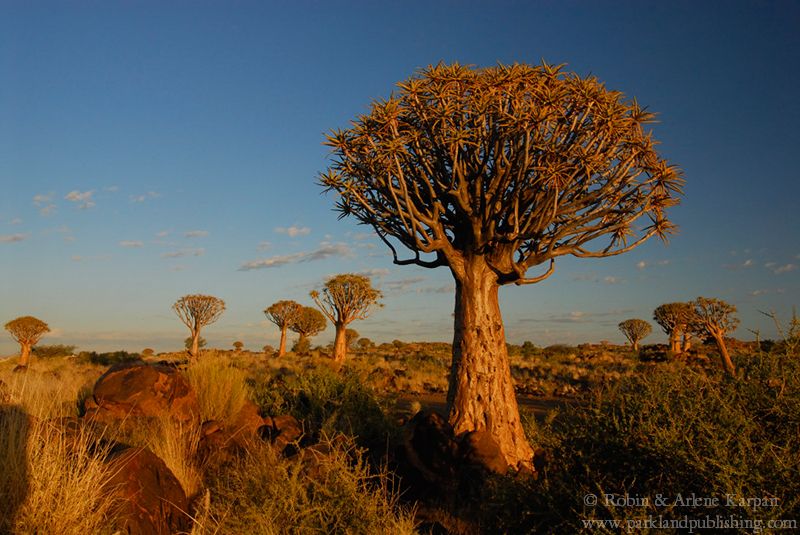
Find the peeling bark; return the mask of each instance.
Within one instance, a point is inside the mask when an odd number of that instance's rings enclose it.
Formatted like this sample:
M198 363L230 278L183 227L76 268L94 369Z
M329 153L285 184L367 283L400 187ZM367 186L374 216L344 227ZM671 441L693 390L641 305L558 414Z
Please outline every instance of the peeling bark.
M456 290L453 356L447 400L449 421L457 435L474 431L486 431L498 447L505 462L510 466L519 467L530 466L533 456L533 451L526 438L522 427L511 375L503 325L498 299L498 284L496 274L490 270L482 258L478 257L465 263L456 276Z
M347 343L346 342L346 325L342 324L335 324L335 337L333 351L333 359L337 362L344 362L346 358Z

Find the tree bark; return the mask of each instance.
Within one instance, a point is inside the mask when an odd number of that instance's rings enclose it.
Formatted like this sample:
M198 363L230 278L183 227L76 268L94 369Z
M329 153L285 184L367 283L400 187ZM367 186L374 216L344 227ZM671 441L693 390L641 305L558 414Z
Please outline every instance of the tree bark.
M285 355L286 351L287 325L281 328L281 334L279 346L278 353L277 357L281 357Z
M192 333L192 344L190 352L190 358L197 358L199 353L199 335L200 333L198 329Z
M463 268L453 271L456 281L456 290L453 353L447 400L449 420L457 435L474 431L487 432L498 448L507 466L530 468L533 456L533 451L526 438L522 427L511 375L504 330L499 304L497 275L490 269L482 257L476 257L464 263Z
M736 375L736 370L728 351L724 339L723 335L711 334L714 338L720 354L722 367L728 374L735 377Z
M634 352L638 352L639 348L639 344L637 339L636 341L632 342L632 348Z
M22 343L21 346L19 365L21 367L27 367L29 363L31 350L31 345Z
M680 341L681 343L681 330L677 328L674 328L670 336L670 351L673 353L681 353Z
M346 325L342 324L335 324L335 337L333 351L333 359L337 362L344 362L346 358L347 343L346 342Z

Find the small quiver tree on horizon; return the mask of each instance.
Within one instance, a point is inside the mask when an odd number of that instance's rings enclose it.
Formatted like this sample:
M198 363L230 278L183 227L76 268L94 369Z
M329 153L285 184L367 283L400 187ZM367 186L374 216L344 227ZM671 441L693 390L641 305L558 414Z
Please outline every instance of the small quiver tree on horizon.
M618 328L625 336L631 344L633 351L638 351L640 341L648 336L652 331L652 327L647 321L639 319L629 319L619 323Z
M190 330L191 345L188 350L190 358L197 358L199 355L199 341L201 329L206 326L217 321L225 309L225 303L222 299L212 296L200 294L190 294L182 297L175 302L172 307L179 318Z
M381 292L373 288L369 277L356 274L341 274L330 278L325 282L321 292L314 290L310 295L319 308L335 327L335 335L333 349L333 359L339 363L345 361L348 345L346 334L347 326L353 321L367 318L374 307L381 306L378 301L381 296Z
M285 355L286 351L286 341L287 331L303 308L299 303L289 300L282 300L271 305L263 311L269 321L275 324L280 330L280 342L277 357L281 357Z
M350 216L371 227L392 252L394 264L449 268L456 282L453 352L447 399L448 418L458 435L475 431L496 445L503 465L530 468L533 452L522 427L512 381L498 296L499 286L542 282L554 272L556 258L567 255L589 258L612 256L629 251L655 236L665 240L674 229L665 211L678 203L683 181L680 171L659 156L647 126L655 116L619 92L608 90L595 77L582 77L545 63L539 66L520 64L475 68L458 64L430 66L398 85L398 90L385 100L373 101L369 112L356 118L349 128L332 131L326 140L333 153L333 163L319 178L323 186L338 193L336 207L341 217ZM398 256L397 244L412 251L408 259ZM544 271L528 277L528 269L545 264Z
M327 324L324 314L315 308L303 306L291 325L289 325L289 329L298 334L299 338L295 344L293 350L300 354L306 354L310 347L310 338L325 330Z
M29 364L31 351L34 345L36 345L43 335L50 332L49 326L41 320L32 316L23 316L10 321L5 324L5 328L20 345L20 356L19 363L16 369L25 370Z
M684 302L674 302L660 305L654 310L653 319L662 329L664 333L668 336L670 349L671 353L678 353L689 349L691 334L689 327L692 322L693 316L693 312L691 304ZM682 345L682 337L685 337L685 341Z
M712 298L698 297L697 299L689 303L693 310L693 319L690 325L691 330L702 337L709 337L713 339L719 351L723 370L731 376L736 376L736 369L729 354L725 340L725 336L735 330L739 323L739 319L735 315L737 310L735 306L721 300Z

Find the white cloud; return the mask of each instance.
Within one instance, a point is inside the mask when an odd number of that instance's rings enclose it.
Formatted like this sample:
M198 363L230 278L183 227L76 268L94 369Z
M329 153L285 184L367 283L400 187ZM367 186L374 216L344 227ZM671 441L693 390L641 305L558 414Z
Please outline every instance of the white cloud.
M129 197L131 202L136 203L141 203L149 199L152 199L160 197L160 194L154 191L149 191L144 194L138 195L132 195Z
M751 267L753 264L753 260L751 259L747 259L741 266L741 267L746 268Z
M52 214L56 209L56 205L54 204L50 204L43 207L39 210L40 215L44 216L48 216Z
M606 276L602 281L606 284L612 285L617 284L621 282L621 279L617 277L611 276Z
M9 221L10 226L11 225L18 225L23 223L23 220L20 218L14 218Z
M646 268L648 264L644 261L641 261L637 263L636 266L638 269L642 270Z
M310 234L311 230L309 227L300 227L293 225L287 228L283 227L277 227L273 230L277 233L282 234L286 234L290 237L293 238L298 236L302 236Z
M64 199L72 202L79 203L79 209L86 209L94 207L97 204L93 201L92 197L94 193L94 190L90 190L83 192L77 190L73 190L66 195Z
M777 275L790 272L796 270L798 266L795 264L790 263L779 266L773 263L769 263L773 265L767 266L773 273Z
M323 241L316 250L285 255L274 256L266 259L254 260L243 263L239 269L241 271L277 267L289 264L321 260L335 256L349 256L353 254L348 244L338 243L332 244Z
M198 238L207 237L209 234L209 232L204 230L195 230L191 231L188 231L183 234L187 238Z
M361 271L356 273L356 274L368 277L383 277L389 275L390 270L385 268L375 268Z
M0 235L0 243L8 243L19 242L25 240L30 236L28 234L24 234L18 233L19 234L5 235Z
M763 295L769 293L769 291L767 290L758 289L760 290L756 290L749 292L749 295L754 296L758 296Z
M137 240L124 240L119 242L120 247L131 248L140 248L144 246L144 242Z
M56 209L56 205L52 203L54 193L51 192L47 194L38 194L33 197L33 202L34 206L38 207L40 215L44 216L48 216L52 214Z
M421 282L425 280L425 277L420 276L418 277L412 277L404 279L399 280L387 281L383 283L383 287L385 287L388 291L397 292L404 292L412 286Z
M205 254L205 248L196 248L194 249L182 249L177 251L169 252L161 254L161 258L176 258L194 256L201 256Z

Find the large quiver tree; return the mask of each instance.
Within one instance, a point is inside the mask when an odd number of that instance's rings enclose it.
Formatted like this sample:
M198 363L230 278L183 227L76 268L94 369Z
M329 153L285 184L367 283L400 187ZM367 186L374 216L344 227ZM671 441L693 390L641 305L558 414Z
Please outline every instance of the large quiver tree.
M523 433L512 383L498 298L499 285L536 283L552 274L557 256L602 257L627 252L654 235L665 239L673 229L665 210L677 203L682 181L679 171L656 154L654 141L644 127L654 116L616 91L609 91L593 77L583 78L552 66L504 65L483 69L439 64L398 85L399 91L386 100L374 102L369 113L354 120L350 128L331 132L327 142L333 149L333 163L320 179L322 185L339 193L337 211L372 226L392 252L396 265L448 266L456 281L453 357L448 392L449 419L457 432L487 432L508 465L528 464L533 452ZM399 242L412 252L411 258L400 259L396 246ZM544 272L528 277L528 269L546 263Z
M280 342L277 356L280 357L284 356L286 352L286 338L288 327L295 321L303 306L294 301L288 300L282 300L273 304L263 311L266 317L280 329Z
M325 317L317 308L302 306L291 325L289 325L289 329L298 334L299 338L295 346L297 348L303 348L297 353L304 353L309 345L311 337L315 336L324 330L327 325Z
M736 376L736 369L729 354L725 340L725 336L735 330L739 323L739 319L735 315L737 311L736 307L722 300L712 298L698 297L697 299L689 303L693 312L692 321L689 328L698 335L713 338L720 354L722 368L731 376Z
M688 350L688 343L691 333L687 332L689 326L692 322L693 318L693 308L689 303L683 302L674 302L660 305L654 311L653 318L660 326L669 339L670 351L674 353L680 353L684 348ZM686 338L686 343L682 345L682 336Z
M333 359L341 364L346 358L347 345L346 327L353 321L367 318L374 307L379 305L378 300L381 296L381 292L373 288L369 277L356 274L342 274L330 278L326 281L321 292L314 290L310 295L319 308L335 327L335 334L333 354Z
M31 316L19 317L6 323L4 327L20 345L20 358L18 366L21 370L28 367L32 347L37 343L43 335L50 331L49 326L43 321Z
M633 351L638 351L639 347L639 342L650 334L652 330L651 325L646 321L639 319L629 319L617 324L620 330L631 343Z
M190 330L191 346L189 350L189 354L191 358L197 358L199 354L199 342L201 329L205 326L217 321L225 309L225 303L223 300L213 296L198 294L194 294L184 296L177 300L172 307L179 318Z

